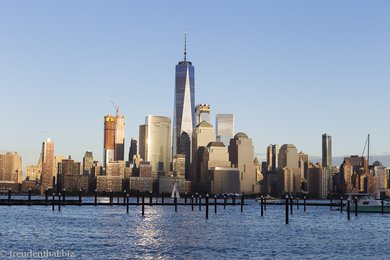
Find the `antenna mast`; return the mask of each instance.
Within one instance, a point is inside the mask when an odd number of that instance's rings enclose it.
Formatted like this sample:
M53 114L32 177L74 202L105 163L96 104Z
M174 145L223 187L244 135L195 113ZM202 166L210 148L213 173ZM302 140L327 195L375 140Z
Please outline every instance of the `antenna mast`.
M185 31L185 36L184 34L185 38L184 41L185 39L184 44L184 61L186 61L187 52L186 51L186 37L187 33Z

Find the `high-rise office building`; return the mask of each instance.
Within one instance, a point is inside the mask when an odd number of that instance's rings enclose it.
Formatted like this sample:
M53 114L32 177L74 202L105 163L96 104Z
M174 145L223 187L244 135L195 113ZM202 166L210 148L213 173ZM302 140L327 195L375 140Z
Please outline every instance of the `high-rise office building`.
M104 118L104 150L103 167L105 167L108 162L116 160L115 159L115 137L116 121L116 117L110 115L106 115Z
M278 159L279 149L279 145L269 145L267 148L267 170L270 171L275 172L278 167Z
M332 165L332 137L326 134L323 134L322 137L322 167L331 167Z
M135 138L131 138L130 144L129 153L128 161L132 164L133 164L135 154L136 156L137 154L137 140Z
M42 143L42 163L41 184L41 190L42 194L44 192L46 188L55 188L53 187L54 165L54 141L53 143L49 137L45 142Z
M114 160L117 161L124 161L124 157L125 137L125 120L123 115L121 115L117 114L115 119L115 153Z
M140 126L139 147L140 154L144 161L150 162L152 169L152 177L156 177L159 175L168 175L170 167L170 147L171 142L170 138L171 124L171 119L168 117L158 116L154 116L150 115L146 117L145 124Z
M211 108L210 110L210 105L206 104L200 104L195 107L196 120L196 125L197 125L204 121L210 124L210 114Z
M93 155L91 151L86 151L83 158L83 175L88 176L92 175L91 174L92 169L94 162Z
M279 162L279 167L282 168L286 167L293 168L298 168L299 166L299 158L297 150L294 144L284 144L279 150L278 160Z
M186 42L185 38L184 60L179 62L176 66L175 75L175 89L174 102L173 125L173 141L172 152L173 156L177 154L182 154L186 155L186 160L191 161L191 142L192 132L195 125L195 82L194 67L191 62L187 61Z
M257 193L260 191L260 187L257 181L257 175L254 162L254 147L250 138L244 133L240 132L235 135L231 140L228 148L229 154L229 159L234 167L238 168L240 172L239 178L240 182L240 192L251 193Z
M223 142L227 147L230 143L230 139L233 138L234 132L234 118L233 114L217 114L216 117L216 137L217 141Z
M22 175L22 159L20 155L18 153L14 152L6 152L8 153L0 154L0 181L8 182L21 183Z

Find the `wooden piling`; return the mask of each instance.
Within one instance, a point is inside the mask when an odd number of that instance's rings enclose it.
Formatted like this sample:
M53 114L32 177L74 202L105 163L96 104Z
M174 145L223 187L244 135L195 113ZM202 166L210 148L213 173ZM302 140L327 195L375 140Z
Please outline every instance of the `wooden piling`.
M347 219L350 220L350 200L348 197L347 204Z
M52 209L54 212L55 208L55 194L53 191L52 196Z
M66 191L64 187L62 195L63 199L64 202L65 200L65 191Z
M288 224L289 224L289 200L288 195L286 195L285 202L285 223Z
M191 198L191 206L193 212L194 210L194 195L192 195Z
M224 195L224 209L226 209L227 201L227 197L228 196Z
M97 192L98 192L96 188L95 190L95 207L97 204L97 195L98 197Z
M216 215L217 212L217 195L215 195L214 198L214 211Z
M263 217L264 211L263 213L264 209L263 201L264 203L263 199L264 199L262 195L261 198L260 203L261 201L260 205L261 203L261 217Z
M243 212L244 202L244 194L242 194L241 197L241 204L240 202L241 208L241 212Z
M210 195L206 194L206 200L205 198L206 202L206 219L208 219L209 213L209 196Z
M79 204L81 207L82 201L82 189L79 189Z
M304 212L306 212L306 196L304 196Z
M153 196L152 192L149 192L149 205L152 205L153 201Z
M58 196L58 210L61 211L61 193L59 193Z
M340 212L343 213L343 197L341 197L340 200Z
M201 211L201 207L202 203L201 200L202 196L200 194L199 196L199 211Z
M114 191L110 190L110 200L109 200L111 207L113 204L113 192Z
M126 211L128 215L129 212L129 195L127 192L126 197Z
M175 193L174 202L175 208L175 212L177 212L177 198Z
M142 216L144 216L144 212L145 202L145 196L143 193L142 198Z
M381 199L381 213L384 214L384 201L385 200Z
M355 198L355 215L357 218L358 214L358 207L357 202L358 204L357 195Z
M8 191L8 203L10 206L11 202L11 188L9 188ZM47 199L46 200L47 202Z
M292 216L293 214L293 196L290 196L290 212Z
M31 188L29 188L28 191L28 200L30 206L31 203Z

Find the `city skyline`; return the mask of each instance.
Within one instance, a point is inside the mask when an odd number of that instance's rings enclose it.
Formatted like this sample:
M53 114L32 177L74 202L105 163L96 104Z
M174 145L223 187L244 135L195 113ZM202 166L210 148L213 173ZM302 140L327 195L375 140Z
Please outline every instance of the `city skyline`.
M125 154L128 154L130 137L138 137L138 128L147 114L171 116L174 84L174 66L182 56L184 29L188 34L188 59L197 64L196 104L205 103L212 105L212 123L216 114L233 113L235 121L235 133L242 131L252 138L256 153L264 160L268 144L292 144L311 156L321 156L320 136L325 132L332 136L333 156L361 154L367 133L372 135L371 155L390 154L390 142L387 134L390 128L381 112L390 110L387 100L390 94L386 87L390 82L385 69L389 67L389 37L382 33L388 20L385 10L388 4L380 1L375 4L345 1L332 10L332 5L285 3L283 7L268 3L248 2L247 7L229 2L220 11L219 16L224 22L212 20L213 10L217 10L218 4L210 3L204 13L205 22L195 19L207 2L198 4L180 3L171 11L176 4L159 4L151 11L158 16L152 20L144 33L133 26L145 22L143 15L128 16L133 9L144 15L149 6L122 2L114 6L98 2L86 17L76 16L88 8L88 4L45 3L46 12L40 17L40 3L30 3L20 6L10 2L1 4L2 29L7 40L0 43L4 56L1 65L0 89L5 97L0 107L8 119L0 131L0 152L15 151L22 155L23 166L37 163L42 142L50 137L56 143L55 154L66 156L70 154L77 161L81 161L85 151L91 150L97 159L103 158L102 149L103 132L102 117L107 114L115 114L110 101L115 100L126 120ZM194 14L182 24L173 24L172 12L187 5L194 9ZM113 19L117 11L117 17L106 24L98 19L102 14ZM160 33L151 25L164 18L169 18L158 26ZM76 14L74 24L69 21L68 14ZM155 63L154 69L149 66L152 56ZM367 93L372 95L372 105L367 98ZM368 16L360 22L361 12ZM273 18L276 13L281 20ZM245 18L239 11L246 12ZM161 13L156 9L164 7ZM284 40L290 44L282 44ZM26 24L23 19L31 22Z

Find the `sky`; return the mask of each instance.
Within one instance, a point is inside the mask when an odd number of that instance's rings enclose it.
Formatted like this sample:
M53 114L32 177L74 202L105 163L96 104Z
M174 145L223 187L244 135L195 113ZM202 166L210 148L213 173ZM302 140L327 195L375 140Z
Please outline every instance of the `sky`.
M256 154L263 159L267 145L290 143L312 156L321 156L321 135L327 133L333 137L333 156L362 154L367 135L371 134L371 153L377 155L390 155L389 121L390 103L390 1L328 1L201 1L38 1L1 0L0 6L0 109L2 117L0 128L0 152L17 151L22 157L24 166L37 163L42 143L47 137L55 141L55 153L81 161L85 151L92 150L96 160L102 161L104 114L116 114L112 101L118 106L126 121L126 155L131 137L138 137L139 125L143 124L147 115L173 116L174 73L176 64L183 59L184 32L187 32L187 57L195 67L195 102L211 104L213 124L217 113L233 113L235 117L235 132L244 131L253 141Z

